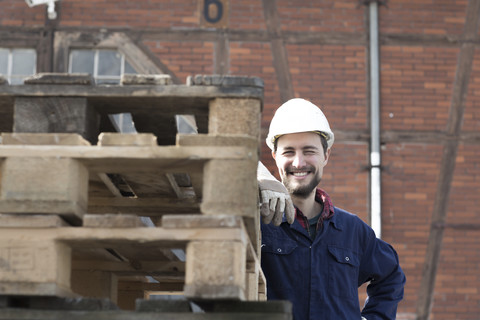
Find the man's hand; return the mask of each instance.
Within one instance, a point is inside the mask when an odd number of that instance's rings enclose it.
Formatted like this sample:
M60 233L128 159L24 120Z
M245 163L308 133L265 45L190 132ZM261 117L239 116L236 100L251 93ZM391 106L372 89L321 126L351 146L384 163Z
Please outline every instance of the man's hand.
M294 223L295 215L295 209L290 196L285 186L272 175L260 161L259 163L257 173L258 182L260 190L261 202L260 210L263 222L267 224L272 222L275 226L279 226L282 221L284 212L288 223Z

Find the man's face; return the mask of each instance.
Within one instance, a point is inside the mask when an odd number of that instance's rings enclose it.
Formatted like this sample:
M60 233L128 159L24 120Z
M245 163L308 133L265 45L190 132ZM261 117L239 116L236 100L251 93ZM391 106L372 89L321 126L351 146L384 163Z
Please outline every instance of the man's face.
M272 155L275 160L281 178L283 183L291 195L305 198L314 191L321 180L323 173L323 167L327 164L330 151L329 149L325 154L323 149L320 136L318 134L310 132L303 132L283 135L277 141L277 148L276 152L272 152Z

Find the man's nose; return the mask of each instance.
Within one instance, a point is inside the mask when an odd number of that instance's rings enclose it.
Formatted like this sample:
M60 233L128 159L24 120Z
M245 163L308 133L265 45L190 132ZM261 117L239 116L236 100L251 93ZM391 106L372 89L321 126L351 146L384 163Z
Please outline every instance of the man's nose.
M303 167L305 163L304 164L304 159L302 154L296 154L293 160L292 165L297 168L299 168Z

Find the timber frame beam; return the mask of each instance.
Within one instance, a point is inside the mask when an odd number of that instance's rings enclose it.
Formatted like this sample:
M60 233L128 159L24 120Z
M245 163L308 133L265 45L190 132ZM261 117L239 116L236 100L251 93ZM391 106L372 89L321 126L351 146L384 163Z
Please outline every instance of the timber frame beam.
M443 239L444 229L436 226L445 224L449 202L449 198L455 167L455 162L459 143L458 138L460 134L462 125L465 106L465 98L468 87L475 51L475 45L473 41L476 37L478 31L478 27L480 12L480 1L470 0L466 12L466 18L463 36L463 40L458 57L457 68L454 81L450 112L447 124L446 135L453 139L444 140L443 153L440 169L439 181L438 181L432 216L432 223L427 248L416 312L417 320L425 320L429 319L434 292L436 277Z

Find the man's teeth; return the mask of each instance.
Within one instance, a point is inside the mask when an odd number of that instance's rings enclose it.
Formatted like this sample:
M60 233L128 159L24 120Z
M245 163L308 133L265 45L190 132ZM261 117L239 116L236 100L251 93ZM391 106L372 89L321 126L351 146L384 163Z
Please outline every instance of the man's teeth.
M307 172L293 172L292 174L295 176L300 177L305 176L309 173Z

